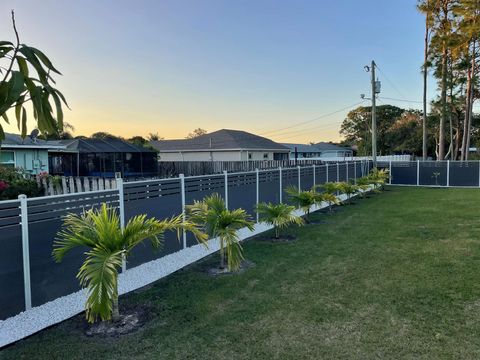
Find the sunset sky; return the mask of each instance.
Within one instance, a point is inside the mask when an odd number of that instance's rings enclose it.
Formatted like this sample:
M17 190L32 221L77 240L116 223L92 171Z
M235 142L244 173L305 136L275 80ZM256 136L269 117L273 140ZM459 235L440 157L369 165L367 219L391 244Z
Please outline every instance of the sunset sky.
M223 128L238 129L264 135L280 142L339 141L338 130L347 110L286 130L281 129L331 113L359 102L361 93L369 93L369 75L362 68L374 58L382 71L378 74L382 84L382 96L420 101L422 93L421 65L423 56L423 18L415 9L416 0L341 0L337 1L229 0L145 0L133 1L81 0L2 0L0 4L0 32L2 40L13 40L9 11L14 8L22 42L37 47L46 53L64 76L57 77L58 87L66 96L71 108L66 114L66 120L76 127L75 135L88 135L97 131L105 131L126 137L157 132L166 138L182 138L198 126L213 131ZM399 106L419 108L419 104L382 100ZM19 132L15 127L7 126L6 131Z

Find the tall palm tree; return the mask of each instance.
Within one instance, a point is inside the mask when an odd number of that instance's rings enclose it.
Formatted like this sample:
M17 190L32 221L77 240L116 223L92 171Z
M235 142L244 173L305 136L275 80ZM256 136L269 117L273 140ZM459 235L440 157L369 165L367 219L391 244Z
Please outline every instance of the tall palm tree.
M256 206L256 210L260 217L260 221L264 222L274 227L275 235L275 239L279 239L280 235L280 230L286 227L291 224L301 225L304 224L304 220L299 216L292 214L296 207L283 203L278 204L266 203L260 203Z
M118 303L118 271L122 265L122 261L128 257L133 249L144 240L149 239L155 248L161 247L164 232L170 230L178 233L182 230L193 232L199 242L206 242L206 236L194 225L188 222L183 222L181 215L161 221L153 218L147 219L146 215L136 216L129 220L123 230L120 225L120 220L116 210L104 204L98 209L92 209L79 214L69 214L65 217L63 230L59 232L54 244L53 255L57 262L61 262L67 252L77 247L87 247L86 258L77 275L82 287L86 287L88 291L88 297L86 303L86 317L89 322L95 322L99 317L102 321L112 319L116 322L120 317Z
M289 186L285 190L291 202L298 208L304 211L305 215L305 219L308 224L309 222L310 210L312 206L316 204L321 203L322 199L321 194L315 191L315 187L310 190L303 191L299 191L297 187L293 186Z
M187 205L186 208L187 217L190 222L202 227L205 232L212 238L218 238L220 242L220 269L225 269L225 258L226 258L228 271L234 271L239 269L243 258L243 250L238 237L238 231L243 228L247 228L252 231L254 228L254 223L249 215L242 209L228 210L222 197L219 194L215 193L206 197L201 201L195 201L193 205Z

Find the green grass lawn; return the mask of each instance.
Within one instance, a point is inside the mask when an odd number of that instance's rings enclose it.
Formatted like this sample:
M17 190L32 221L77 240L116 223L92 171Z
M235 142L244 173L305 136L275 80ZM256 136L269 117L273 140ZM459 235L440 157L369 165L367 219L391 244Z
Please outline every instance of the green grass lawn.
M115 339L90 338L83 335L79 318L70 320L15 344L0 352L1 359L222 359L472 359L480 357L480 189L428 189L391 187L386 192L341 208L334 216L316 212L312 218L326 223L289 230L298 236L298 241L287 243L271 243L252 239L245 244L246 257L257 265L239 275L211 278L202 271L208 262L217 261L216 255L156 283L152 287L121 298L121 302L131 304L145 304L151 307L151 319L140 331Z

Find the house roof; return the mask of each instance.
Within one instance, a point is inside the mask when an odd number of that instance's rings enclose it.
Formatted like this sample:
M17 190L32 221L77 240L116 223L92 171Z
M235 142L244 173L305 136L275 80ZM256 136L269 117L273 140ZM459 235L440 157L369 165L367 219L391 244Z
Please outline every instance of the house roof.
M283 145L290 149L291 153L295 151L295 148L297 148L297 152L302 153L318 153L321 151L317 147L313 145L309 145L292 143L282 143L282 145Z
M98 139L94 138L77 138L79 139L59 140L58 142L66 146L67 150L73 151L81 153L107 153L148 152L153 152L155 151L146 148L129 143L121 139L115 138Z
M19 134L5 133L5 139L0 142L0 147L5 148L20 148L43 149L47 150L50 149L65 149L65 145L61 144L57 141L47 141L40 139L36 138L32 138L29 136L22 138Z
M226 129L222 129L217 131L197 137L193 139L171 140L152 141L150 144L161 152L197 151L241 150L265 150L280 152L289 152L288 148L269 139L243 131Z
M331 143L324 142L320 142L318 143L313 145L321 151L352 151L352 149L346 147L342 147L338 145Z

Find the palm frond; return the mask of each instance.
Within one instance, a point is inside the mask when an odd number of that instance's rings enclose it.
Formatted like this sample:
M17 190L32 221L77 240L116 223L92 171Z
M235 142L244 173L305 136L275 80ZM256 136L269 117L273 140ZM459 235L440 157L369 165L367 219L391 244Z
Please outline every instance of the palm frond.
M259 203L256 207L256 211L259 215L260 221L279 228L283 228L291 224L302 225L305 221L299 216L292 214L296 207L283 203L276 204L268 203Z

